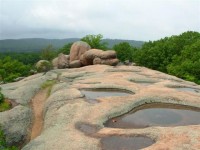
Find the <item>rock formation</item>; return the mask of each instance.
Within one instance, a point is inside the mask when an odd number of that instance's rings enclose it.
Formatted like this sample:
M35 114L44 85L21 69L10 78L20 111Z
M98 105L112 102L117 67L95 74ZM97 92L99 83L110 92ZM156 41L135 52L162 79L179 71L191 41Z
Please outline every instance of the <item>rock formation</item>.
M89 50L82 55L80 59L81 63L85 66L90 65L100 64L111 65L116 65L118 63L118 59L116 57L116 52L112 50L105 51L97 49L91 49Z
M71 69L72 68L80 68L82 65L80 61L81 60L75 60L69 63L71 64L69 65Z
M50 150L61 149L65 150L69 149L76 150L101 150L101 138L105 137L118 136L122 137L145 136L157 142L145 149L154 150L166 149L170 150L193 149L199 149L200 129L200 125L176 126L161 127L157 126L138 129L105 128L104 123L110 118L124 114L142 105L158 103L178 104L185 106L192 106L199 110L200 108L200 93L194 91L200 91L200 86L194 83L182 80L176 77L142 67L134 66L118 66L114 67L106 65L93 65L80 68L56 70L49 71L45 75L41 74L37 74L26 78L20 81L12 83L0 85L3 94L9 99L19 104L10 110L4 112L0 112L0 124L6 136L7 143L11 145L22 142L30 136L29 132L33 122L34 122L32 109L30 105L32 99L40 89L41 85L48 80L56 80L57 82L53 87L48 98L45 102L43 113L43 129L39 136L28 142L24 146L21 150ZM129 91L131 94L127 96L107 97L99 97L97 103L92 103L85 98L80 89L114 89L124 91ZM192 91L181 91L180 89L185 87L196 90ZM148 85L140 84L143 82L148 82Z
M78 41L72 44L74 45L71 46L70 53L70 62L71 62L75 60L80 60L81 55L85 53L87 50L91 49L90 45L85 42L82 41Z
M65 55L61 53L61 54L58 55L58 67L56 68L60 69L69 68L69 56L67 55Z
M118 64L119 60L117 59L116 52L112 50L102 51L104 50L96 49L90 49L90 47L86 42L78 41L71 46L70 53L70 55L59 54L58 57L57 57L52 60L52 64L54 69L75 68L78 68L83 66L92 65L102 64L103 65L109 65L114 66Z
M57 56L59 57L57 57L52 60L52 64L54 69L60 69L69 68L69 55L65 55L62 53L61 53Z

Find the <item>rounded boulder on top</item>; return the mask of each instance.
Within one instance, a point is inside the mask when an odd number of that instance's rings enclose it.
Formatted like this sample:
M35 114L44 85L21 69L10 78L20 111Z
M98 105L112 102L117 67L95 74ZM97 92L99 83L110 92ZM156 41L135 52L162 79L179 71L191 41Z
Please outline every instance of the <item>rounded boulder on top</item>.
M81 55L83 54L90 49L91 49L90 45L87 43L82 41L78 41L72 44L74 45L71 46L70 53L70 62L71 62L75 60L80 60Z

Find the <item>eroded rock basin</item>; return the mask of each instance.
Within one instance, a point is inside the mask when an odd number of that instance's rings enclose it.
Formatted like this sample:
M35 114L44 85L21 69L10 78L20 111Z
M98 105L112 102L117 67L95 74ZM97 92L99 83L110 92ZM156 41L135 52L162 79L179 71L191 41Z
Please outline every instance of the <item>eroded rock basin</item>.
M176 90L180 91L187 92L200 93L200 90L192 88L184 87L179 87L181 88L176 88Z
M139 107L128 113L118 117L110 119L104 124L106 127L119 128L144 128L152 126L165 126L163 127L170 126L178 126L195 125L200 124L200 109L187 106L178 105L172 104L163 104L156 103L152 104L147 104Z
M134 137L117 136L111 136L109 137L105 137L101 139L101 145L103 150L136 150L144 148L149 146L153 144L154 142L153 140L147 137L138 136Z
M116 89L83 89L81 90L80 90L82 94L84 94L86 98L87 101L93 103L98 102L97 98L105 97L116 96L126 96L131 95L131 93L126 91L122 91L121 89L121 91Z

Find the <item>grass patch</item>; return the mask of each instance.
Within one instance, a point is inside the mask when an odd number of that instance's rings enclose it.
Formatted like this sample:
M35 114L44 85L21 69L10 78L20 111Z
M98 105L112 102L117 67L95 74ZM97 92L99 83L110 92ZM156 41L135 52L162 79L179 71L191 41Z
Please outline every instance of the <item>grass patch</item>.
M4 96L1 92L1 86L0 88L0 112L5 111L11 108L11 103L10 105L9 101L5 100L5 97Z
M51 92L51 88L52 90L53 85L55 85L57 81L55 80L48 80L42 84L41 87L43 89L49 88L48 89L47 96L49 96Z
M2 101L4 102L0 103L0 112L2 112L10 109L11 108L11 104L7 101Z
M42 84L41 87L42 89L46 89L47 87L51 87L57 82L54 80L48 80Z

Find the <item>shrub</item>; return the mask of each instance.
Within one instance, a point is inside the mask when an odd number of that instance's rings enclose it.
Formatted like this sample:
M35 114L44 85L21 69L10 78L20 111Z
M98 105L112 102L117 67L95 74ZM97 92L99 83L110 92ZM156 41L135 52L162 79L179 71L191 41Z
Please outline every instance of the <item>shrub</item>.
M3 94L1 92L1 86L0 88L0 104L4 102L4 98L5 99Z
M52 69L52 64L48 61L44 60L40 60L36 65L36 68L38 72L46 72Z

